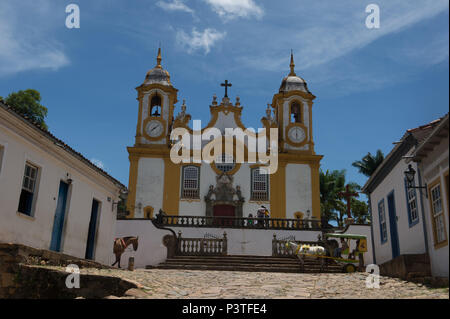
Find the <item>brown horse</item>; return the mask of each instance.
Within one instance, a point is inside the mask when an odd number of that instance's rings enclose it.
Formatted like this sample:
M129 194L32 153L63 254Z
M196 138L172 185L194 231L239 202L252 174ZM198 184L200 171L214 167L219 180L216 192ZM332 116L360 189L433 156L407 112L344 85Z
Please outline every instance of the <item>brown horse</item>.
M135 252L138 248L138 237L134 237L128 236L130 237L117 238L114 240L113 251L116 257L116 261L111 265L113 266L118 263L118 268L122 268L120 266L120 262L121 256L127 247L131 244L133 245L133 248Z

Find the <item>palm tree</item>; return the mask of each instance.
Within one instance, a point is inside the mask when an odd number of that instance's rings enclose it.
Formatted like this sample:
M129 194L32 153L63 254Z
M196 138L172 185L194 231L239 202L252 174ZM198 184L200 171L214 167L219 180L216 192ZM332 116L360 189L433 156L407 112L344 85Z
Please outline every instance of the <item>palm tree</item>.
M369 177L374 173L378 166L382 163L384 159L384 155L381 150L377 150L376 154L374 157L370 152L360 160L356 161L352 163L352 166L358 168L359 172Z
M325 222L332 220L336 221L339 226L343 226L343 218L346 213L346 205L345 200L338 195L341 192L345 191L346 181L346 170L337 170L324 172L321 170L319 175L320 185L321 214ZM362 188L357 184L352 182L348 184L350 192L357 192Z

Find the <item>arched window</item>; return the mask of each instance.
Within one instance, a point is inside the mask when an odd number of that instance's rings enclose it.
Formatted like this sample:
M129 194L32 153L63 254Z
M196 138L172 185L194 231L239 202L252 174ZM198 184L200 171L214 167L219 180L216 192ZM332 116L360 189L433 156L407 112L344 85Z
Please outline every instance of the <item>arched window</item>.
M267 174L267 171L263 172L264 168L255 168L251 170L251 200L260 201L265 201L269 200L269 174Z
M182 178L183 176L182 185L182 198L194 199L198 199L199 197L199 178L200 168L196 166L185 166L183 167L183 171Z
M157 94L151 98L150 107L150 115L154 117L158 117L161 116L161 99L159 95Z
M291 123L300 123L302 122L301 115L301 105L297 102L295 102L291 104L291 108L290 119Z

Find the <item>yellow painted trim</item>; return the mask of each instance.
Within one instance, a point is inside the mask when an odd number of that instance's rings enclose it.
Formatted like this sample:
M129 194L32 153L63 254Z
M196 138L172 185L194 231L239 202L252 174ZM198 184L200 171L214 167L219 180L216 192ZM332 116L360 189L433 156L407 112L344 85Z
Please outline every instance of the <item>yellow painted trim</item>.
M180 189L180 182L181 166L172 162L170 158L166 157L168 158L164 158L164 176L163 203L162 207L163 211L170 215L179 215Z
M152 219L154 215L154 208L151 206L146 206L144 209L144 218Z
M445 189L446 198L447 206L447 214L450 219L450 207L449 200L450 202L449 191L449 185L447 181L448 181L449 177L449 169L447 169L443 174L444 180L444 184L443 182Z
M432 196L431 191L435 186L439 186L440 190L441 198L441 204L443 209L445 209L445 206L443 204L443 196L440 175L437 178L428 185L428 194L430 210L430 217L432 221L433 239L434 246L435 250L445 247L448 245L448 240L446 222L445 218L447 217L444 210L443 212L442 212L444 220L444 228L445 240L441 242L437 243L436 223L433 214Z
M271 218L286 218L286 163L279 161L278 168L276 173L270 175L270 200Z
M126 217L129 218L134 218L135 212L136 190L137 192L137 181L138 169L139 157L133 156L130 152L129 161L130 159L129 181L128 191L129 190L127 201L127 210L131 213Z
M139 103L138 120L136 130L136 136L135 143L136 145L139 141L141 136L142 136L141 131L142 115L143 109L142 103L142 99L138 99Z
M311 181L312 203L312 217L316 218L320 220L321 216L320 207L320 186L319 171L320 163L316 162L318 163L312 163L308 166L310 166L311 176Z
M308 101L309 115L309 141L310 149L313 154L315 153L314 150L313 132L312 117L312 109L313 103L312 101Z

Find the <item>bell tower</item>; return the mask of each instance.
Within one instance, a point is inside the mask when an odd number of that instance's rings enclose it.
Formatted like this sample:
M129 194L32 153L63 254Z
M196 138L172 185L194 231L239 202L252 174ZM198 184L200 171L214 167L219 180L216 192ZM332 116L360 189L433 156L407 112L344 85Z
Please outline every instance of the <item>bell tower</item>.
M177 102L177 94L178 90L173 87L170 79L170 75L168 71L164 70L161 64L162 59L161 54L161 48L158 48L157 63L155 67L147 72L146 77L142 85L136 88L138 95L139 106L138 121L136 131L135 146L146 146L166 144L167 142L173 120L174 106Z
M311 155L315 155L314 148L312 122L312 108L315 97L308 89L305 80L296 75L293 53L291 51L290 73L283 79L278 93L273 96L272 105L278 125L280 142L279 147L282 152L287 152L302 153Z

